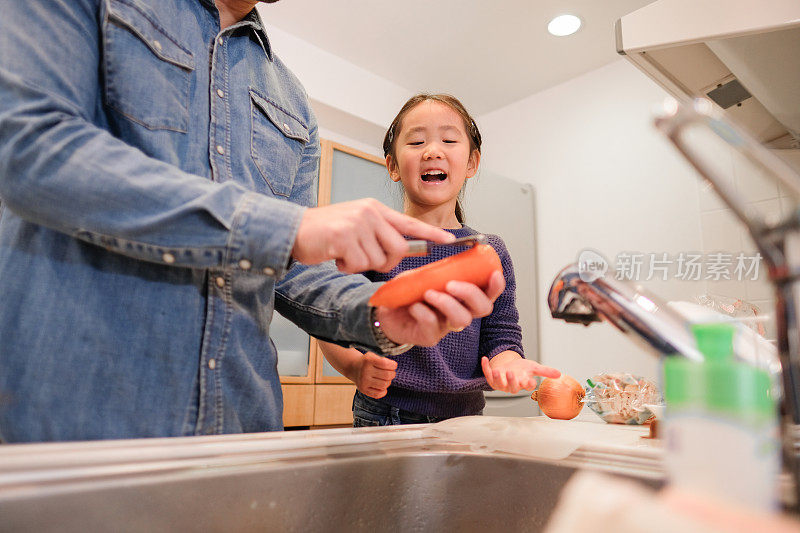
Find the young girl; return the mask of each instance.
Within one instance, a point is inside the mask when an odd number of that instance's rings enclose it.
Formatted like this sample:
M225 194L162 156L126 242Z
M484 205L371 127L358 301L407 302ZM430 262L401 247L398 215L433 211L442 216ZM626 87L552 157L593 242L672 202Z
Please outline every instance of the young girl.
M501 259L506 286L489 316L475 320L466 328L455 330L433 347L415 347L403 354L390 358L320 342L324 354L332 366L355 383L358 389L353 402L354 426L365 426L433 422L453 417L481 414L485 404L483 390L495 389L510 392L536 388L535 376L558 377L560 372L523 358L518 312L515 305L515 280L511 260L503 240L493 234L487 237ZM391 179L402 184L404 192L404 210L406 214L450 231L458 238L478 233L464 224L460 200L465 182L477 172L480 158L481 137L476 124L459 100L449 95L437 94L420 94L413 97L402 107L387 132L383 144L387 167ZM374 281L386 281L400 273L463 251L455 247L439 246L426 256L405 258L389 273L367 272L366 276Z

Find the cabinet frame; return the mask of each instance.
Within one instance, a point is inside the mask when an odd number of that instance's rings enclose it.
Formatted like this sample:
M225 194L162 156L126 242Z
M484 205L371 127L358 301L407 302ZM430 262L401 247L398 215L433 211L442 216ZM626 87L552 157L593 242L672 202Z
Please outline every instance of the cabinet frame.
M376 163L385 167L385 159L333 141L321 139L321 152L319 178L318 201L318 206L330 205L331 201L333 162L333 155L335 150L342 152Z
M339 151L385 166L385 160L379 157L333 141L321 139L321 151L319 172L317 206L331 205L331 201L334 151ZM323 376L323 368L324 355L319 347L317 339L310 337L307 375L303 376L280 376L280 384L307 384L312 385L316 383L331 384L352 384L350 380L343 376Z

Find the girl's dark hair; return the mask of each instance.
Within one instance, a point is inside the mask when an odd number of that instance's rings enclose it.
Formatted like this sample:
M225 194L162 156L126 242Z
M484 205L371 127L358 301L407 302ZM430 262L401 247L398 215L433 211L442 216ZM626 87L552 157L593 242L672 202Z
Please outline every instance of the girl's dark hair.
M392 122L385 135L383 142L384 157L391 155L396 161L396 139L401 129L403 119L408 112L417 105L425 101L435 101L447 105L460 115L469 138L470 146L470 155L475 149L480 153L482 138L476 123L464 106L456 97L448 94L442 94L420 93L410 98L402 107ZM464 223L464 215L461 203L463 192L463 187L456 202L455 214L459 223Z

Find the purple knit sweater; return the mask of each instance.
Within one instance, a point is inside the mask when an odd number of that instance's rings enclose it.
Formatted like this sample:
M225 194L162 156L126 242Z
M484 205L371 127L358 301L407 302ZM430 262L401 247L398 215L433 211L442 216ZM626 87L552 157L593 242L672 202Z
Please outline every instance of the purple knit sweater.
M488 234L489 242L501 258L506 284L505 290L495 302L493 311L488 317L475 319L464 331L448 333L435 347L415 347L405 353L391 358L398 362L397 374L385 396L379 400L400 409L424 415L444 418L471 415L481 412L485 404L482 390L490 390L481 370L480 359L484 355L490 358L505 350L512 350L523 355L519 317L515 302L516 285L511 259L502 238ZM413 269L464 250L456 247L435 246L429 255L405 258L389 273L367 272L365 276L374 281L387 281L403 271ZM459 229L448 230L458 238L478 233L466 225Z

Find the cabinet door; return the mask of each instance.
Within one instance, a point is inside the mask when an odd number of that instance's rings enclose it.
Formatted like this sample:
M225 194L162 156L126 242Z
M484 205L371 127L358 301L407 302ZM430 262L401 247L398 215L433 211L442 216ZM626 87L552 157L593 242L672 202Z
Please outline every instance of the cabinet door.
M402 210L402 192L399 184L392 182L388 175L383 159L330 141L323 141L320 177L320 205L324 202L337 203L364 198L375 198L395 210ZM325 360L320 351L317 356L316 382L321 383L351 383L338 372Z
M383 160L374 156L357 152L335 144L332 148L331 189L330 202L335 203L364 198L375 198L395 210L402 211L402 193L401 186L390 179Z
M278 313L274 313L270 329L270 335L278 353L278 372L282 383L312 383L315 377L316 353L316 342L305 332Z

